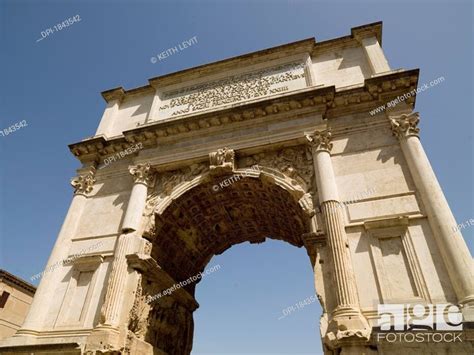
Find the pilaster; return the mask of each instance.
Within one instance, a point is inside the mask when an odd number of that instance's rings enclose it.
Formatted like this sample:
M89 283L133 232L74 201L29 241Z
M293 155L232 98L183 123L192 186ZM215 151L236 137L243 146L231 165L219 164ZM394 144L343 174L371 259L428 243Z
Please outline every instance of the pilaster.
M90 193L92 192L95 181L95 167L91 166L86 172L79 175L71 180L71 184L74 189L74 196L67 214L43 273L40 283L27 316L22 326L16 335L37 335L40 331L44 330L44 321L48 315L49 307L49 303L57 301L55 296L56 288L60 283L61 279L64 275L56 268L58 262L65 259L68 253L69 248L78 226Z
M103 93L102 94L104 98L107 102L107 105L102 117L98 128L96 132L96 136L103 135L107 137L111 137L111 131L113 127L113 121L120 108L120 104L123 99L125 95L123 88L116 88Z
M374 33L361 32L355 35L356 38L362 46L365 53L367 59L374 75L380 74L391 70L387 60L386 59L379 41L377 37Z

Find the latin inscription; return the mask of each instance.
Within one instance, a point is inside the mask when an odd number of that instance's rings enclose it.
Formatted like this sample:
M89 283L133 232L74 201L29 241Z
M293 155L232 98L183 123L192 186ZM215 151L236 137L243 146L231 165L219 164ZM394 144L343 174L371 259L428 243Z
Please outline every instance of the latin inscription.
M284 92L290 90L291 84L298 80L303 80L301 87L305 86L304 81L305 75L304 68L304 64L287 64L251 73L231 76L227 78L193 86L165 93L162 97L164 104L159 109L162 115L171 117L184 114L243 101L256 99L270 95Z

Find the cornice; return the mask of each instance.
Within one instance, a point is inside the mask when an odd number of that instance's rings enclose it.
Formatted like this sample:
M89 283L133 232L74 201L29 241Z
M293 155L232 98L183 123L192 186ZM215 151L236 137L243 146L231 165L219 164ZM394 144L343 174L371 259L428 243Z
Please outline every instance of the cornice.
M223 126L238 122L261 118L268 118L292 111L302 109L312 108L311 112L318 111L325 112L328 102L332 102L335 92L335 86L330 87L308 88L292 94L279 96L252 103L237 105L233 107L211 112L178 117L170 120L156 121L140 127L129 130L123 132L123 137L113 138L107 140L104 136L94 137L69 145L70 151L83 162L99 161L101 157L123 150L139 142L143 143L145 147L155 146L163 137L182 135L194 131L204 130L214 127Z
M125 96L125 91L122 87L118 87L116 88L115 88L102 92L102 96L106 102L114 101L115 100L122 101Z
M9 284L12 286L20 287L22 289L33 295L36 291L36 287L33 285L8 272L2 269L0 269L0 282L4 282Z
M382 21L364 25L352 28L351 31L351 37L352 37L359 41L364 38L371 37L376 37L381 47L382 45L382 28L383 24Z
M332 103L328 111L327 118L333 118L354 112L358 112L369 111L375 108L386 104L396 97L411 91L417 88L419 76L419 69L412 69L414 70L399 71L375 77L369 78L364 80L364 85L358 87L338 90ZM404 101L414 107L415 105L416 95Z

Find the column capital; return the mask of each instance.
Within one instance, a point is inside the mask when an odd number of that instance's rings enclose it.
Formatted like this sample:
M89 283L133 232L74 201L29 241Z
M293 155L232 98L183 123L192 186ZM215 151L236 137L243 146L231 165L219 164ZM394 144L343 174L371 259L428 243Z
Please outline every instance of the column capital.
M304 134L307 140L312 149L316 151L325 151L330 152L333 146L331 142L332 136L330 129L326 129L324 130L316 130L309 134Z
M93 186L96 181L95 177L96 169L94 166L91 166L89 170L86 174L79 175L73 178L70 182L74 189L74 193L77 194L87 195L89 193L93 190Z
M129 166L129 171L132 176L133 176L135 185L136 184L143 184L148 186L152 182L154 175L154 169L150 166L149 162L144 164L139 164L131 166Z
M418 137L420 129L417 126L420 120L418 112L411 112L413 113L398 115L400 116L389 116L391 127L392 132L396 137L400 139L403 137L415 136Z

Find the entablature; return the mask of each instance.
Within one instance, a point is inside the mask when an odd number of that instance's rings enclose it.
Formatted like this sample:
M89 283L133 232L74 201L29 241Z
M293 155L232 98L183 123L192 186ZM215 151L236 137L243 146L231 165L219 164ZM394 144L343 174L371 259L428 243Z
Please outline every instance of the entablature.
M70 150L82 163L99 162L105 157L128 148L138 143L142 144L144 148L154 148L173 140L183 140L193 137L205 135L209 137L225 128L232 129L240 129L246 125L256 126L274 121L289 121L299 117L321 115L324 119L333 120L341 116L349 114L362 113L383 105L398 96L416 89L418 82L419 70L415 69L382 75L365 80L363 85L345 90L336 90L335 86L306 88L290 94L284 94L256 102L239 104L234 107L221 110L154 122L132 129L123 132L123 136L108 138L101 136L91 138L69 145ZM416 96L406 99L407 104L414 107Z

